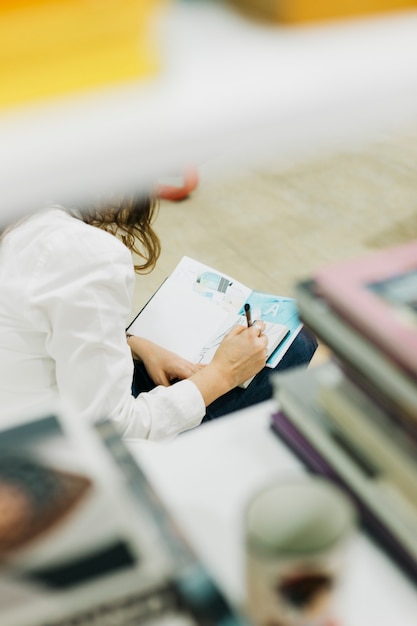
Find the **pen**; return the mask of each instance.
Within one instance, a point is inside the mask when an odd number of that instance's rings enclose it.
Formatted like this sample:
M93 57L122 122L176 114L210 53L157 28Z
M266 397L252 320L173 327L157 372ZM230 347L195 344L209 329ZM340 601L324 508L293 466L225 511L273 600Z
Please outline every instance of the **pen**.
M248 327L252 326L252 321L251 316L250 305L249 303L245 303L244 308Z

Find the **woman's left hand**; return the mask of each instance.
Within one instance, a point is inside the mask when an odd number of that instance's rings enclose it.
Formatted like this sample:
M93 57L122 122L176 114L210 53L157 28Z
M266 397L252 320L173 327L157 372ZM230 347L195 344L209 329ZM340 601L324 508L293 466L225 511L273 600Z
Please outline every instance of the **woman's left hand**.
M156 385L160 385L169 386L173 381L186 379L205 366L193 363L166 349L152 342L137 336L131 336L128 341L133 357L142 361L149 375Z

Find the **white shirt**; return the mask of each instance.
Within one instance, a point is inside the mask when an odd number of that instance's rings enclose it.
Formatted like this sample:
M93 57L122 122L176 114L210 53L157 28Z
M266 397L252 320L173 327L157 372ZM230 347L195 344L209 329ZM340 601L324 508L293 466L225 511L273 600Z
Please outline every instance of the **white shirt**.
M131 312L134 281L134 273L131 253L117 238L70 215L62 209L52 208L33 215L8 232L0 243L0 415L18 411L26 412L36 404L47 405L57 399L86 419L93 421L110 416L123 438L161 439L170 437L199 424L205 413L204 401L197 387L187 379L169 387L160 386L135 398L131 394L133 363L125 335Z

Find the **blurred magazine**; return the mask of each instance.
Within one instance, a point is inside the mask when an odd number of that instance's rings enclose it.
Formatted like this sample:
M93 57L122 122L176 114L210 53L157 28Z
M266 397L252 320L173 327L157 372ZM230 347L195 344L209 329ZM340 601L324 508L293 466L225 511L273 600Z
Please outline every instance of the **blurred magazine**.
M401 366L417 379L417 240L411 242L366 254L360 257L339 262L325 267L318 271L314 277L316 290L341 316Z
M111 422L104 420L94 425L80 420L76 414L49 407L44 411L11 419L0 431L0 604L1 626L93 626L110 623L119 626L156 623L196 626L202 623L212 626L244 626L244 619L234 613L222 593L189 546L142 470L116 432Z

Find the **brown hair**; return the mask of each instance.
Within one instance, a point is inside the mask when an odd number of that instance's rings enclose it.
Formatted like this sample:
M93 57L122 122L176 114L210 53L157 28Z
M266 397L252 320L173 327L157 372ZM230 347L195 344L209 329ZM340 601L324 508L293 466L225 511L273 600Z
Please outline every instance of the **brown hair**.
M143 262L134 264L135 271L139 273L149 273L155 266L161 251L161 247L159 238L152 226L158 207L156 199L151 196L139 196L106 202L104 206L82 208L81 217L84 222L102 229L120 238L123 243Z

